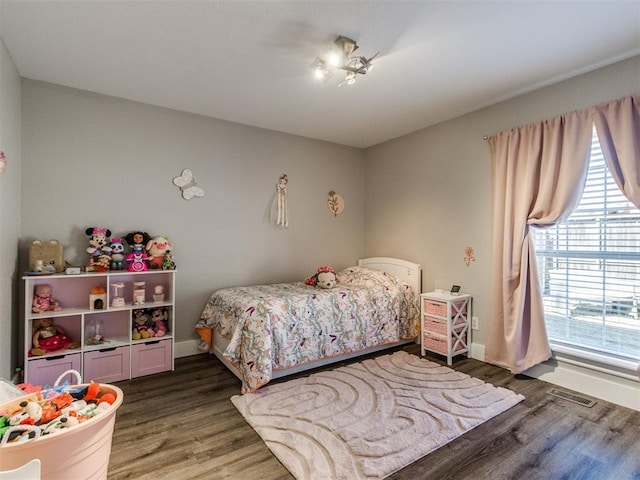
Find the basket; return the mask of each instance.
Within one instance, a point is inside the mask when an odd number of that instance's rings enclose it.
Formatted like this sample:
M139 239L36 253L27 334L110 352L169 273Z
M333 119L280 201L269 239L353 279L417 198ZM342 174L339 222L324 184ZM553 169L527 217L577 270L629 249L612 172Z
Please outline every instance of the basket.
M424 348L446 355L448 354L447 343L447 337L435 334L424 332L423 335L423 344ZM458 351L467 347L461 340L456 344L456 338L452 338L452 343L453 351Z
M423 327L425 332L436 333L442 335L447 335L447 330L448 324L447 320L442 320L430 317L425 317L423 323ZM465 327L467 323L461 322L451 326L454 332L461 332Z
M32 460L38 458L41 462L41 480L77 479L88 480L107 479L107 474L117 408L123 403L123 391L117 387L106 384L99 384L101 392L113 394L116 399L110 408L96 416L71 428L63 430L58 433L42 436L28 441L3 444L0 448L0 471L12 470L22 466ZM37 394L29 394L0 404L0 412L25 400L34 400Z
M446 318L447 314L447 302L441 302L435 301L428 299L423 299L423 305L424 313L430 315L442 317Z

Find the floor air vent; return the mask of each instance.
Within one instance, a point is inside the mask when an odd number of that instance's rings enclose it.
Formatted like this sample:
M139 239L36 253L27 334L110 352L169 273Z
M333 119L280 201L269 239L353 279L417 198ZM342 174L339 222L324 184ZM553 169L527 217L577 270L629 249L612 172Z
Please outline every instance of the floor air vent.
M593 400L573 394L563 390L553 388L546 392L549 394L569 401L589 408L594 406L597 402Z

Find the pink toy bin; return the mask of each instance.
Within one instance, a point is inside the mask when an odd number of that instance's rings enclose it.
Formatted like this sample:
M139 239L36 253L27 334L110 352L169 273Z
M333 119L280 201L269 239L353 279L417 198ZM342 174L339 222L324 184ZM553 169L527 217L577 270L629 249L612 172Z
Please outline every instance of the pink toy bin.
M22 466L34 459L41 460L41 480L90 480L107 479L107 475L116 413L123 400L123 392L116 386L105 384L99 384L102 393L111 393L117 398L109 409L78 425L55 434L46 435L27 441L15 443L8 443L0 446L0 472L14 469ZM15 405L21 401L34 398L34 393L0 404L0 411Z

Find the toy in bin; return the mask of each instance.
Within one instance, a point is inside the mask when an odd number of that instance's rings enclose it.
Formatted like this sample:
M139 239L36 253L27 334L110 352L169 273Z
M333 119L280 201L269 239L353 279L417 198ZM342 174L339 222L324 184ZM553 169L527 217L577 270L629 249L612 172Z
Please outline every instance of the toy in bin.
M92 382L87 385L69 386L70 385L58 386L56 381L56 386L17 399L2 406L0 413L0 447L5 445L24 441L58 433L65 429L79 425L109 409L116 403L116 397L111 389L107 390L100 384ZM65 372L58 380L69 373ZM73 371L78 378L79 374Z
M40 478L45 479L107 479L109 460L117 410L123 401L123 391L115 385L97 383L81 384L80 374L74 370L78 383L74 385L65 384L59 387L60 380L70 372L63 373L51 388L41 388L33 393L26 393L18 398L0 403L0 421L3 426L0 430L0 472L15 470L35 459L41 460ZM27 384L23 390L32 390L37 388Z

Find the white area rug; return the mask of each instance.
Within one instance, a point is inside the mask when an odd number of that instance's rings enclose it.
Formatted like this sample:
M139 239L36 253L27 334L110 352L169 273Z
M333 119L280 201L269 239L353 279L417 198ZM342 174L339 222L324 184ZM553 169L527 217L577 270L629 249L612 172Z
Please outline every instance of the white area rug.
M269 385L252 394L231 397L231 401L286 468L298 479L382 479L522 401L524 397L504 388L496 387L403 351L278 384Z

